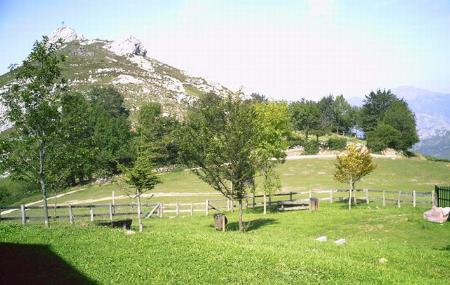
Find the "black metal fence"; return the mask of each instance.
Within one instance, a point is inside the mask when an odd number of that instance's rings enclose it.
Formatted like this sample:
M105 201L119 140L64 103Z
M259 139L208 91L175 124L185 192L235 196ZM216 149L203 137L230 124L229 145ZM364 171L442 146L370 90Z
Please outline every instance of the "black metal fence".
M440 186L436 185L435 187L435 191L436 203L438 207L450 207L450 186Z

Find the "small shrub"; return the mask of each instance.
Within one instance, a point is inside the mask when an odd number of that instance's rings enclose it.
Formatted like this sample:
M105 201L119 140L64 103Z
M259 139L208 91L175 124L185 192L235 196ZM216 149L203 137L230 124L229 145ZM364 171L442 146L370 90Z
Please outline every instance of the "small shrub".
M318 142L314 141L308 141L303 144L304 148L304 153L309 155L313 154L317 154L319 151L319 146Z
M343 150L345 149L347 144L347 140L344 138L333 138L333 137L328 139L327 144L326 144L328 149L333 150Z

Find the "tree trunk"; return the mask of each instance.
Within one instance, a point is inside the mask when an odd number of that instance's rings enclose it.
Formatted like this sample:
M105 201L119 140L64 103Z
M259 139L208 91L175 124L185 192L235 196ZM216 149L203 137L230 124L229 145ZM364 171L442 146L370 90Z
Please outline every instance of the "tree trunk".
M308 128L306 131L305 129L306 140L308 140L309 134Z
M352 181L352 188L354 192L353 195L353 201L355 205L357 204L356 195L355 183Z
M239 198L239 209L238 216L239 226L239 230L240 232L244 232L245 230L243 223L243 211L242 198Z
M140 194L141 196L140 190L136 189L137 203L137 212L138 216L139 232L142 232L143 230L143 226L141 216L142 216L141 211L141 199Z
M350 181L349 197L348 202L349 211L350 209L351 211L351 207L352 193L352 184L353 186L352 182L352 178Z
M44 142L40 141L39 144L39 181L41 189L43 200L44 219L44 223L45 227L49 227L48 209L47 200L47 194L45 182L44 162L45 156L45 147Z

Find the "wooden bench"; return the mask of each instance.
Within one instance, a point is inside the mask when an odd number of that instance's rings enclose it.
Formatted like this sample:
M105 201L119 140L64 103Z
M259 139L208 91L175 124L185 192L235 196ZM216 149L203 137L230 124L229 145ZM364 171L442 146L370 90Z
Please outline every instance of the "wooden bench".
M280 201L278 202L279 206L278 210L280 211L284 211L305 210L318 210L319 206L319 200L316 198L310 198L309 200L301 199L284 201Z

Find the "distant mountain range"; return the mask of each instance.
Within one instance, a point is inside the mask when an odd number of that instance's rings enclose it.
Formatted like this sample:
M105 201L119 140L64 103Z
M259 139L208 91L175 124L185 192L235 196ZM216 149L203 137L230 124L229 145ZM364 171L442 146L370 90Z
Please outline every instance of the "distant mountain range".
M420 140L412 149L427 155L442 158L450 159L450 94L434 92L409 86L403 86L391 89L394 94L406 101L416 116L417 128ZM350 98L349 101L352 105L362 106L363 102L363 98Z

